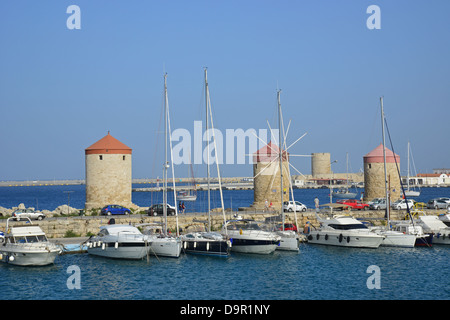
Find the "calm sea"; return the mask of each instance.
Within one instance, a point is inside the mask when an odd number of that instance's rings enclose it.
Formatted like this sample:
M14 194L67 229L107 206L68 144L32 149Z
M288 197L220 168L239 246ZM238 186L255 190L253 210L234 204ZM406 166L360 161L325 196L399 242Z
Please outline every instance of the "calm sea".
M41 299L46 300L85 300L90 299L113 300L133 299L140 300L300 300L319 300L326 299L349 300L368 300L417 299L450 300L450 246L436 246L429 248L391 248L365 249L337 248L307 244L301 244L299 253L278 252L268 255L232 254L228 259L183 254L179 259L162 258L138 261L116 261L83 254L71 254L57 257L54 265L43 267L19 267L0 263L0 299L15 300ZM7 207L17 206L22 201L25 205L51 210L68 201L68 194L63 191L75 191L69 194L71 206L82 208L84 201L84 186L57 186L53 187L26 187L0 188L0 206ZM226 207L236 207L252 204L253 191L224 191ZM322 203L328 202L328 190L296 190L296 198L309 206L313 206L313 198L317 195ZM423 189L422 202L437 196L449 196L450 189ZM79 266L80 289L70 289L70 266ZM151 204L151 193L133 193L133 201L142 207ZM374 283L379 283L379 288L372 288ZM371 271L374 265L378 272ZM199 199L199 207L203 201Z

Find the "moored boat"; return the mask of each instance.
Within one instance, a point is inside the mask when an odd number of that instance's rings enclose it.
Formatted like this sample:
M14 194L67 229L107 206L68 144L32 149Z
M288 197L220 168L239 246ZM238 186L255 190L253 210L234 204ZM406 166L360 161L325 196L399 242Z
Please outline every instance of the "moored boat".
M89 254L110 258L121 259L141 259L148 255L151 243L151 242L147 236L142 234L136 227L128 225L112 224L114 225L101 226L98 234L89 238L86 242L87 250Z
M45 234L39 226L31 224L31 220L27 218L29 222L24 225L10 225L10 217L6 224L6 229L3 236L0 241L2 242L0 246L0 260L10 264L24 266L41 266L53 264L55 259L62 251L62 247L49 241L48 240Z

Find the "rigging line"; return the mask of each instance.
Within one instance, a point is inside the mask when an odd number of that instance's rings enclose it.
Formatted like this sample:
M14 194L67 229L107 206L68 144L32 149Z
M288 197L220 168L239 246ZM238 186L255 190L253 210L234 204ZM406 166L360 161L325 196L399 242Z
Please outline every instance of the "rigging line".
M400 172L393 145L391 138L389 129L388 127L386 118L384 118L384 120L386 127L387 132L390 143L394 157L395 162L397 171L399 178L402 191L404 199L405 199L406 203L407 212L413 225L414 230L415 228L413 218L411 214L405 191L401 178Z

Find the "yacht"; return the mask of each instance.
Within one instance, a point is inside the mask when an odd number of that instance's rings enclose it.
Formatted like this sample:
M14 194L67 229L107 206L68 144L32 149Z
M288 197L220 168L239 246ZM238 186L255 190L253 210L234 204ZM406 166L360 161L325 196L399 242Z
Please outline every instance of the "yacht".
M226 235L231 238L231 244L232 242L231 251L234 252L246 253L267 254L273 253L280 244L281 237L272 232L264 231L253 219L238 219L230 220L225 223L222 229L222 235Z
M384 238L384 237L373 232L369 228L359 221L349 216L340 215L336 215L331 218L323 219L317 216L317 218L321 225L320 228L309 230L309 234L307 236L308 243L347 247L378 248L381 244Z
M450 245L450 228L445 223L440 220L438 216L419 216L419 220L416 222L423 228L423 232L433 234L433 244L445 244Z
M27 217L28 221L26 225L10 225L9 223L11 218L8 218L6 225L6 229L3 235L0 239L0 260L13 265L28 266L41 266L53 264L55 259L62 251L62 247L49 241L48 240L45 234L39 226L31 224L31 220Z
M182 240L178 237L171 236L170 234L164 234L162 231L162 227L156 223L151 224L146 224L148 225L143 232L148 238L150 242L150 254L156 255L157 257L161 256L166 257L172 257L177 258L180 256L182 248Z
M299 252L299 246L300 242L299 235L296 231L292 230L284 229L283 231L283 226L281 217L277 216L265 218L265 222L261 224L264 230L275 233L276 235L280 236L280 245L275 249L282 251L294 251Z
M370 230L384 237L383 242L382 240L381 246L398 247L411 248L415 246L416 239L416 235L412 234L406 234L402 232L393 230L383 227L371 227Z
M392 223L394 224L393 229L394 231L398 231L405 234L415 235L416 237L415 246L420 246L431 247L432 245L433 239L433 235L424 233L422 226L418 225L417 223L413 223L410 221L397 221Z
M183 248L184 252L188 253L210 255L224 257L228 257L231 249L231 241L229 240L221 234L216 232L192 232L181 236L183 243Z
M129 225L111 224L113 225L101 226L98 234L89 238L86 243L88 253L94 255L110 258L123 259L141 259L148 255L150 249L151 241L147 236L142 234L137 227Z

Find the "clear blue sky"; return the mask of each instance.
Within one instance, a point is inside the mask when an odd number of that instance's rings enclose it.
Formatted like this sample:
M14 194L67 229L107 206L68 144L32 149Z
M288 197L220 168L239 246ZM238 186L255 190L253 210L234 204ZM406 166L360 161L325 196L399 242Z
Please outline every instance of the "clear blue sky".
M410 139L418 172L430 172L434 168L450 167L449 129L450 109L450 0L395 1L367 0L330 1L320 0L295 1L235 0L107 1L58 0L28 1L2 0L0 4L0 180L84 178L84 149L111 131L112 135L133 149L133 178L160 177L161 162L154 154L161 151L156 144L162 104L163 71L168 73L172 128L184 128L192 131L194 120L203 120L203 67L207 66L216 127L221 130L242 128L267 129L267 120L276 128L276 88L282 88L282 105L286 123L292 120L288 144L307 131L307 135L289 151L295 154L310 154L314 152L331 152L334 172L345 172L345 154L349 152L352 171L358 171L362 166L363 157L381 142L379 97L383 96L395 150L402 157L402 171L406 170L406 145ZM381 30L368 30L366 8L373 3L381 8ZM68 5L77 4L81 10L81 30L69 30L66 25ZM225 176L252 176L252 165L224 165L221 170ZM310 174L310 159L297 157L292 163L303 173ZM188 170L178 167L179 176L185 176Z

